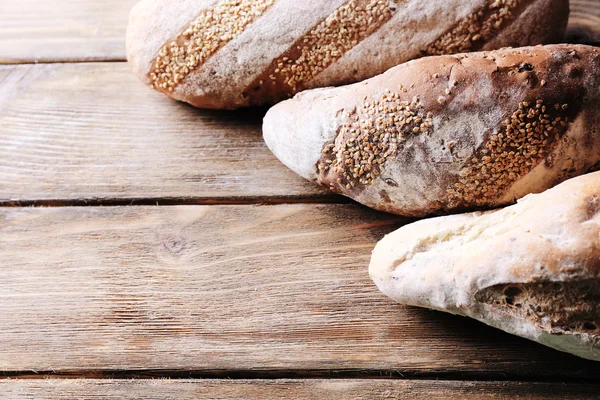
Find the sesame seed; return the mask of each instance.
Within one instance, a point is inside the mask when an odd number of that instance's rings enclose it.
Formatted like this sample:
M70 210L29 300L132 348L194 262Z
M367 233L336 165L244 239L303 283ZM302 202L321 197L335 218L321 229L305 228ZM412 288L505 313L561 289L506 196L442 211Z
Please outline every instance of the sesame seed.
M559 132L552 121L568 120L567 116L552 116L543 113L546 108L542 100L537 100L535 104L529 107L529 102L524 101L518 105L518 109L512 113L510 118L504 120L497 134L491 135L488 142L484 146L464 167L459 174L458 181L447 190L449 207L479 206L490 205L515 182L526 174L551 153L568 128L566 122ZM559 113L567 108L556 107L554 113ZM523 119L527 117L536 121L524 123ZM547 140L551 132L553 140ZM486 186L480 186L480 182L486 182Z
M240 35L248 24L263 13L269 6L273 4L275 0L222 0L212 8L206 10L199 16L174 40L163 46L160 50L154 64L154 70L150 71L149 75L151 86L172 91L188 75L228 42Z
M395 8L390 2L379 0L371 0L367 4L366 0L351 0L338 8L325 19L305 35L298 48L299 52L294 52L294 58L290 58L290 54L286 53L273 63L278 68L273 72L290 87L285 90L294 93L302 89L303 85L339 59L344 54L378 29L382 25L392 17Z
M473 42L477 42L481 40L486 41L496 35L502 27L505 22L513 17L513 11L522 0L487 0L487 4L480 10L471 14L462 20L453 28L441 36L428 47L427 52L430 55L439 55L460 53L471 51L474 46Z
M334 143L326 145L323 149L324 156L318 164L330 167L325 174L334 173L332 180L336 182L341 189L363 185L372 184L381 174L388 159L396 157L399 144L404 142L413 136L423 133L429 133L428 128L433 125L432 118L434 114L423 111L423 106L417 98L413 99L411 103L399 100L400 96L397 92L389 95L382 95L378 98L366 101L357 109L348 110L344 111L344 120Z

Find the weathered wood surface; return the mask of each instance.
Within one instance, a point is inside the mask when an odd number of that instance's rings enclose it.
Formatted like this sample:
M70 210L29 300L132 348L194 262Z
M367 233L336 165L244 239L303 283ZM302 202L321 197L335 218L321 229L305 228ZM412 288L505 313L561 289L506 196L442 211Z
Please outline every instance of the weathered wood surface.
M568 28L564 40L568 42L594 44L600 47L600 0L571 0L571 11Z
M530 400L597 399L600 392L600 386L594 385L546 383L431 381L377 380L364 380L359 380L8 380L0 381L0 399L21 400L70 400L74 399L139 400L226 400L274 399L281 400L338 399L351 400L378 399L400 399L407 400L426 399L430 400L451 399L478 400L503 400L526 399Z
M138 0L0 0L0 63L61 62L99 60L125 60L125 47L124 40L129 11Z
M404 221L353 205L290 204L273 206L235 206L0 208L0 375L27 377L173 376L212 377L360 377L371 376L565 380L580 379L600 383L600 364L563 354L460 317L396 305L379 293L367 276L367 264L375 242ZM0 204L111 204L339 202L339 198L298 177L273 158L261 139L260 124L264 110L229 112L200 111L172 101L142 86L123 62L0 66ZM47 380L0 380L0 399L142 398L205 399L413 398L582 399L598 397L598 385L541 383L408 380L188 380ZM136 0L18 0L0 0L0 64L96 61L123 61L127 13ZM572 13L566 40L600 44L600 0L572 0Z
M199 110L171 100L141 84L133 75L125 63L84 63L7 66L0 66L0 204L15 201L99 201L144 199L151 204L155 201L244 201L250 199L268 201L301 199L308 200L337 198L325 190L299 177L280 163L270 152L262 140L261 125L264 110L253 109L234 112L220 112Z
M129 11L137 0L104 0L100 1L78 0L56 0L52 1L36 0L0 0L0 63L56 62L102 60L125 60L125 50L124 39ZM571 0L571 14L567 34L565 40L586 43L600 43L600 2L596 0Z
M2 208L0 216L0 371L49 372L136 370L203 371L284 371L370 370L387 371L399 375L481 374L487 377L542 377L599 379L600 363L588 362L509 335L464 318L396 305L380 294L367 275L370 253L377 240L398 226L401 220L352 205L286 205L270 206L83 207L33 208Z

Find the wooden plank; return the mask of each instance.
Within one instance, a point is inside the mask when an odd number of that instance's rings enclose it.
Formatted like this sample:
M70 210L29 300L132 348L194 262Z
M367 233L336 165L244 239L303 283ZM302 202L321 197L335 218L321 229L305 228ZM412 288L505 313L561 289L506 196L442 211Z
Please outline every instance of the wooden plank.
M213 371L262 371L263 376L289 376L287 371L367 370L404 376L433 376L465 374L502 377L542 377L599 379L600 363L582 360L495 330L465 318L396 305L379 293L368 277L367 266L375 242L399 225L401 220L352 205L289 204L272 206L81 207L35 208L0 208L0 371L64 373L134 370L188 371L206 376Z
M565 37L565 42L576 43L584 43L600 45L600 0L571 0L570 4L571 8L569 23Z
M0 4L0 63L62 62L77 61L125 60L125 51L124 40L129 11L137 0L106 0L100 1L78 0L58 0L52 1L30 0L11 1L3 0ZM600 6L598 0L571 0L571 15L566 40L571 42L598 43L600 35Z
M600 389L598 385L545 383L499 382L421 381L393 380L2 380L0 384L0 399L23 400L111 399L120 400L132 399L141 400L191 400L216 399L239 400L258 399L299 400L340 398L346 400L381 399L419 399L440 400L444 399L487 400L491 398L499 400L530 399L528 400L597 399Z
M0 0L0 63L62 62L100 60L125 60L125 48L124 41L129 11L138 0L104 0L100 1L78 0L56 0L52 1L38 0Z
M154 204L153 200L199 201L212 202L226 199L230 202L264 199L288 201L300 198L306 200L340 199L314 184L307 182L283 166L270 152L262 140L261 121L265 111L255 109L236 112L218 112L201 110L173 101L141 84L132 74L125 63L84 63L11 66L0 66L0 203L35 200L50 201L70 201L119 200L126 203L133 199L150 199L147 203Z

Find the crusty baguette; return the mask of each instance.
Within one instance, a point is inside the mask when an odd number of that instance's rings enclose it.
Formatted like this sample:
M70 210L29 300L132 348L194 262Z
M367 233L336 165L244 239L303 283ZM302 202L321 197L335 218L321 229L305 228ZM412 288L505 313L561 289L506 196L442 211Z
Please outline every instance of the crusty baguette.
M569 9L568 0L251 0L142 0L132 9L127 36L127 55L134 72L142 81L173 98L206 108L231 108L274 103L303 89L355 82L381 73L395 65L424 55L449 53L553 42L561 38L567 23Z
M344 87L308 90L274 106L264 118L263 131L266 144L282 162L303 177L317 182L373 208L406 216L415 216L487 208L508 204L529 193L540 192L564 180L597 168L600 161L600 48L580 45L549 45L447 56L430 57L411 61L363 82Z
M371 277L382 292L401 304L425 307L471 317L500 329L582 357L600 361L600 171L569 180L543 193L528 195L516 204L497 211L475 213L432 218L407 225L384 237L374 249L369 269Z

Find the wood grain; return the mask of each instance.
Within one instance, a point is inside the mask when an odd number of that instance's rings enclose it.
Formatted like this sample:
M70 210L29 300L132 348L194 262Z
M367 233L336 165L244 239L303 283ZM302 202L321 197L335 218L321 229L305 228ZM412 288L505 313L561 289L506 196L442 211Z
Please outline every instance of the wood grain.
M431 381L378 380L118 380L0 380L0 399L21 400L69 400L73 399L140 400L217 400L222 399L232 400L267 399L290 400L328 399L337 398L348 400L381 399L394 399L413 400L418 399L439 400L446 399L485 400L491 399L500 400L528 399L530 400L597 399L600 387L595 385L544 383Z
M481 375L488 377L542 377L599 379L600 364L579 359L509 335L462 317L395 305L380 293L368 278L367 269L371 251L376 241L403 221L353 205L286 205L270 206L83 207L35 208L0 208L0 371L52 373L152 370L186 371L202 375L203 371L246 371L259 372L296 371L363 370L399 376Z
M585 43L600 46L600 0L571 0L570 4L571 8L569 23L565 37L565 42L576 43Z
M0 66L0 204L34 201L76 201L80 203L116 200L127 203L133 199L144 199L149 204L168 201L191 202L214 202L225 199L229 202L274 201L341 199L314 184L307 182L282 165L270 152L262 140L261 123L264 110L251 109L238 112L202 111L173 101L141 84L123 63L86 63L9 66Z
M34 0L0 0L0 63L64 62L79 61L125 60L125 49L124 40L129 11L137 0L104 0L100 1L78 0L56 0L52 1ZM591 43L600 43L600 0L571 0L572 11L565 40L570 42Z
M81 0L0 0L0 63L62 62L100 60L125 60L125 48L124 41L129 11L138 0L101 0L97 1Z

